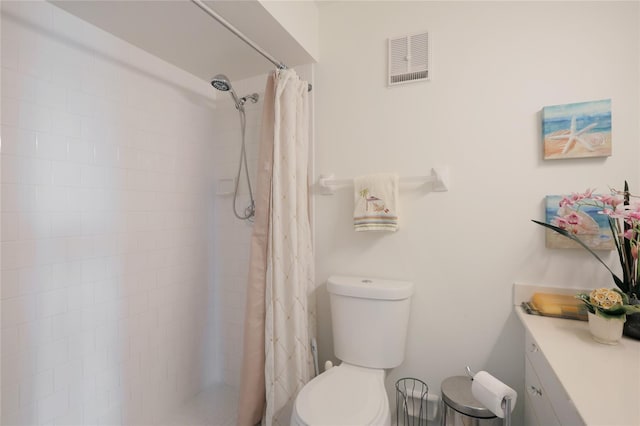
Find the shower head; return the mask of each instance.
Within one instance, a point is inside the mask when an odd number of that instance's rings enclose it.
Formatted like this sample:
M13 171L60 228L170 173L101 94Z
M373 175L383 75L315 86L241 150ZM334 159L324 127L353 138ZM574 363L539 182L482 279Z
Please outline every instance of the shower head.
M226 76L222 74L219 74L212 78L211 85L216 89L222 91L227 91L231 90L231 84L229 80Z
M211 85L216 89L222 91L229 91L235 103L236 108L239 109L242 107L242 103L241 103L231 85L230 80L226 76L222 74L217 74L219 75L214 76L211 81Z

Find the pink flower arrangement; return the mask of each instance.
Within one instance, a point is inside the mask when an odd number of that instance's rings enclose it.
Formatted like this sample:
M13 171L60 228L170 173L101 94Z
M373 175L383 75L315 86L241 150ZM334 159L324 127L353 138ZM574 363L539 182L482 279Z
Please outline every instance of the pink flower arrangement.
M583 193L574 193L562 199L559 204L561 214L555 217L550 224L534 220L533 222L553 230L577 243L587 250L610 272L615 283L622 293L628 296L631 304L638 304L640 296L639 279L640 268L639 267L638 250L640 246L640 204L635 197L629 193L628 185L625 181L624 191L619 191L612 189L610 195L594 195L594 189L588 189ZM580 231L583 219L578 213L583 206L594 206L600 208L599 214L608 215L608 220L622 270L622 278L618 277L596 253L580 239Z

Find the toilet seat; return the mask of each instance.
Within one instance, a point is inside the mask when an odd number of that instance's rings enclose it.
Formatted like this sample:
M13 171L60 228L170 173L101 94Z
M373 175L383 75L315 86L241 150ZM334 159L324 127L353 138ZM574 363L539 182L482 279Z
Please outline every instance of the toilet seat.
M330 426L347 425L390 425L389 404L384 384L384 370L360 367L342 363L341 365L330 369L315 378L305 385L296 398L293 411L291 425L297 425Z

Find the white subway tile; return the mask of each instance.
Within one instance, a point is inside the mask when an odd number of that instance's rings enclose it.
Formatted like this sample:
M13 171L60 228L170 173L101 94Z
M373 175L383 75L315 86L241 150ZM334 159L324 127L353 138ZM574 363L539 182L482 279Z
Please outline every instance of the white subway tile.
M69 361L68 344L67 338L58 340L43 344L38 346L36 350L36 366L38 371L43 371L55 368L57 366L65 363Z
M88 327L83 331L75 332L69 336L69 349L70 357L79 357L83 359L83 364L90 357L96 356L96 344L95 333L93 329ZM71 362L80 368L80 374L83 370L78 362ZM84 325L86 316L84 314L81 325ZM77 327L75 325L69 330L74 332ZM90 377L95 377L95 373L94 371ZM84 377L88 377L88 373L84 373Z
M94 305L94 283L85 283L78 286L68 287L67 290L68 297L69 309L80 309L84 307Z
M1 295L2 299L8 299L16 297L22 294L20 283L19 274L19 269L3 269L1 272L1 277L0 281L1 289Z
M19 237L19 223L20 215L17 213L4 212L1 216L1 240L6 241L17 240Z
M2 107L1 124L4 126L20 126L20 101L8 98L2 97L1 101Z
M52 339L57 340L66 338L73 334L79 333L82 329L82 312L79 310L70 310L70 311L50 317L52 332ZM77 356L77 352L74 351L70 343L69 350L70 356Z
M68 156L68 140L65 136L42 132L36 133L36 155L42 158L52 160L66 160Z
M81 182L81 171L82 169L80 165L67 162L54 161L51 164L52 181L53 185L68 186L80 186Z
M37 293L47 291L50 287L51 268L50 265L42 265L40 266L33 266L20 269L19 271L21 294L26 294Z
M52 128L52 117L51 108L40 106L34 103L23 101L19 102L19 126L24 129L27 129L39 132L49 132ZM4 103L3 105L3 117L4 115Z
M68 206L69 190L67 187L39 185L36 188L36 200L35 209L40 214L44 214L44 212L61 211L68 211Z
M42 398L37 401L37 408L38 418L40 423L45 423L49 422L55 418L61 416L66 413L69 408L69 394L67 389L64 389Z
M98 98L79 90L69 90L67 94L67 99L66 108L69 113L85 117L91 117L95 116L96 102L98 102Z
M0 389L2 393L2 410L3 414L7 412L13 412L19 410L20 406L19 398L20 398L19 386L19 382L5 382L3 379ZM5 419L3 417L0 421L0 423L4 425L10 423L5 423Z
M2 410L1 424L5 425L26 426L30 426L38 424L37 413L34 405L30 406L20 407L19 409L11 411L7 410Z
M76 358L67 363L56 366L53 370L53 387L55 391L61 391L71 386L81 384L83 380L82 365L82 361L78 358Z
M51 113L51 120L52 124L51 129L51 133L70 137L81 137L81 119L79 115L71 114L59 109L53 109Z
M39 313L41 317L48 317L61 314L68 310L68 300L67 291L63 289L41 293L39 296Z
M72 237L81 235L82 231L81 224L81 212L50 212L51 228L51 236L55 238L62 237Z
M31 212L21 213L18 225L18 230L21 240L30 240L42 238L49 238L51 235L51 226L50 219L47 215Z
M48 370L29 376L19 383L20 393L20 405L24 406L33 404L54 392L53 370Z
M9 184L2 184L0 191L2 191L2 212L17 212L19 213L30 212L34 210L36 206L37 193L36 186L32 185L20 185L11 183Z
M35 101L36 97L36 85L37 79L9 69L4 69L4 65L3 63L2 78L2 82L1 86L2 90L2 96L8 98L19 101Z
M68 160L72 162L79 163L87 163L92 160L92 145L84 139L71 137L67 139L68 143L67 147L68 149Z
M66 103L67 93L65 88L50 81L39 79L34 79L28 82L34 85L33 91L35 91L34 102L42 106L52 108L55 113L56 109L64 108Z
M65 413L58 417L54 418L52 425L55 426L84 426L90 423L84 423L83 416L83 410L81 406L74 408L72 407Z
M206 305L206 224L211 171L211 110L183 101L183 91L121 65L132 59L156 73L188 85L192 78L160 61L44 2L42 10L52 15L53 33L36 34L30 27L2 26L3 67L15 71L3 76L3 154L11 155L3 160L3 212L10 213L3 221L3 278L2 325L7 332L4 343L19 340L14 367L31 375L37 370L40 380L27 394L36 396L28 412L3 413L3 418L28 419L29 414L39 416L30 424L114 424L134 418L153 419L198 389L199 350L211 344L203 340ZM225 259L219 261L229 279L238 280L245 276L240 262L232 259L246 255L233 237L250 235L233 220L225 204L225 215L229 246L222 250ZM235 292L228 301L230 311L241 309L240 298ZM81 43L100 46L96 55L80 48ZM236 132L237 116L230 114L228 127ZM238 146L230 142L228 150L234 159ZM18 157L38 157L20 162ZM228 161L231 174L235 163ZM15 43L19 48L4 48Z
M2 73L4 74L5 70L18 70L18 50L19 44L15 35L11 33L11 29L9 28L12 24L2 23L2 33L0 38L1 42L0 55L1 53L0 60L3 69Z
M62 288L76 286L82 284L82 264L78 261L71 261L73 262L58 263L51 265L51 280L54 284L55 288ZM71 238L66 241L73 240Z
M1 147L3 155L30 156L34 156L36 151L36 132L25 130L15 127L3 125L1 130L2 142ZM3 115L5 114L5 106L3 101Z
M23 241L22 239L17 241L6 241L2 242L2 269L10 269L21 268L35 263L36 259L36 245L34 240Z
M34 240L38 243L33 243L34 247L27 247L27 252L25 256L25 266L38 266L47 265L64 262L68 260L66 250L66 242L64 238L47 238L49 239Z

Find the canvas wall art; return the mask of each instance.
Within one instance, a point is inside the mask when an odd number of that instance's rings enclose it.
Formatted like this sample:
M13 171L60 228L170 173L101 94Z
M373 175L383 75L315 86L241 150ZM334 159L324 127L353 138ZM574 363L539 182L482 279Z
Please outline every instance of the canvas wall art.
M544 159L560 159L610 156L612 151L611 122L611 99L593 101L544 107L542 111L542 131L544 142Z
M613 250L615 247L608 221L608 216L603 214L597 213L603 209L598 206L587 206L583 205L579 209L568 206L559 207L560 201L566 196L560 195L549 195L545 197L546 213L545 222L556 225L555 219L568 215L572 212L576 212L580 218L580 223L573 229L578 237L588 246L592 249L597 250ZM583 249L578 244L550 229L545 229L545 242L547 248L558 248L562 249L577 248Z

